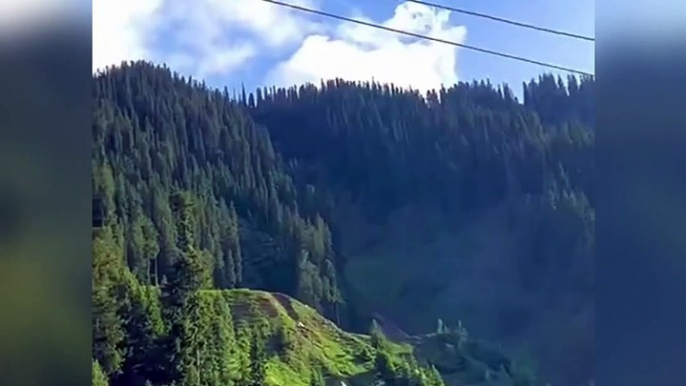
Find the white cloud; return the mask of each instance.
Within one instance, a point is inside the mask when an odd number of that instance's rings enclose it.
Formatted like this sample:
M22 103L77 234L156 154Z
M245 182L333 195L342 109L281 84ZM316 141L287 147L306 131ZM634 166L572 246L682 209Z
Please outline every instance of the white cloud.
M172 67L183 72L190 72L201 79L212 75L227 75L256 57L259 52L269 52L298 44L307 34L317 30L318 26L307 19L302 15L285 8L257 0L199 0L191 2L168 0L162 16L166 23L174 26L167 37L175 43L169 57L162 56L162 60L166 62ZM310 7L316 6L311 0L299 0L292 3Z
M300 14L288 9L257 0L203 0L189 1L167 0L94 0L93 6L94 22L94 68L101 68L107 65L118 64L123 60L145 59L167 63L177 71L189 73L199 78L215 75L226 75L255 58L258 52L281 49L291 45L298 45L307 34L315 31L320 27ZM311 7L317 7L313 0L291 0L291 3Z
M355 24L343 23L331 34L313 34L305 38L299 49L287 60L277 65L267 77L266 82L287 85L308 82L318 83L322 79L341 78L350 80L392 82L398 85L423 90L439 87L443 84L451 84L457 82L456 63L457 47L435 42L406 37L393 33ZM466 28L462 26L449 26L450 11L437 11L429 7L413 3L403 3L396 8L394 16L382 24L389 27L462 43L466 37Z
M220 20L254 33L262 42L270 46L276 47L301 40L305 34L313 31L317 26L302 15L286 8L256 0L204 0L208 7ZM309 0L292 0L288 3L312 8L316 6L316 2Z
M145 39L148 33L155 25L154 20L151 16L159 9L163 0L93 0L92 4L93 26L92 30L93 36L93 70L102 69L109 65L116 65L125 60L149 59L149 54Z
M432 88L457 81L456 68L457 47L411 38L350 23L331 24L331 20L317 18L258 0L93 0L93 67L100 68L130 60L143 59L166 63L175 70L200 78L215 76L226 77L258 60L267 61L291 51L290 59L276 64L264 79L267 84L288 85L338 77L353 80L375 80L421 89ZM460 42L467 36L465 27L449 25L450 13L411 3L403 3L396 8L394 15L382 24L390 27ZM317 9L321 0L289 0L293 3Z

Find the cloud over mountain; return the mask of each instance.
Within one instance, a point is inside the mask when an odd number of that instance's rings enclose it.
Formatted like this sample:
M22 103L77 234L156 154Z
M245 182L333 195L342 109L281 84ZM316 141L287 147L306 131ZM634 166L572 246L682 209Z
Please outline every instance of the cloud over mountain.
M265 70L253 83L288 85L338 77L351 80L377 80L420 89L437 87L444 83L454 83L457 79L456 67L457 47L405 37L389 32L312 16L257 0L201 0L190 2L167 0L93 0L93 68L97 69L126 60L146 59L166 63L175 70L201 78L218 77L229 84L236 72L259 64ZM380 23L386 26L460 42L466 38L466 28L449 24L450 13L411 3L403 3L397 6L393 15ZM291 3L321 9L325 3L312 0L292 0ZM359 19L374 21L362 14Z

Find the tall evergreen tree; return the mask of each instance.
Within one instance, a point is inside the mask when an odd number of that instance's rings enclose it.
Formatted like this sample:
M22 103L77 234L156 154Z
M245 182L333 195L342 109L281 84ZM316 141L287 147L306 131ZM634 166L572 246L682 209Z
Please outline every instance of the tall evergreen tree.
M110 386L106 375L97 360L93 360L92 365L92 386Z
M94 357L102 371L109 376L119 374L124 357L124 347L125 334L123 321L121 315L124 270L123 265L123 257L120 253L121 251L113 237L111 229L106 228L98 232L93 244L93 253L92 328L93 350Z

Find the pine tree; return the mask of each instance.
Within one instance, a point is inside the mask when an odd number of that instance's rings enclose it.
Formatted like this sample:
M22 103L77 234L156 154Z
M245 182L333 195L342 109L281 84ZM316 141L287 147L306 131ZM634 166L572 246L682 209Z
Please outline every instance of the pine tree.
M192 223L192 212L194 203L193 200L188 192L180 192L176 191L170 198L170 205L175 216L175 220L177 231L177 238L176 245L178 249L184 253L188 253L195 245L195 238L193 232L194 225Z
M105 228L100 231L93 242L92 311L92 325L93 355L107 376L115 375L120 372L124 357L123 346L125 339L125 334L123 322L120 313L123 306L123 301L121 297L123 286L123 257L113 238L111 228Z
M201 304L198 293L200 289L207 288L211 283L211 274L204 254L196 250L194 246L194 236L190 216L193 203L189 195L182 193L177 193L171 199L177 223L177 231L178 237L177 246L181 253L174 264L169 276L169 282L163 287L162 300L167 320L171 327L165 343L170 371L171 380L186 380L183 382L200 382L200 370L198 366L200 348L198 346L202 332L198 330L202 326L202 319L198 320Z
M92 360L92 386L109 386L109 383L107 377L104 372L97 360Z
M207 354L207 346L208 342L211 338L208 332L208 325L206 305L200 293L196 292L190 297L185 305L183 319L180 330L178 357L175 364L180 375L181 383L185 385L201 385L205 383L205 379L208 374L207 362L211 359Z
M153 304L157 299L155 293L151 293L144 287L139 284L133 276L129 274L128 294L129 301L125 312L127 316L124 326L127 338L127 350L122 374L117 379L118 383L122 383L133 386L142 386L144 382L158 377L157 373L159 370L156 365L162 358L158 345L158 339L161 335L163 329L161 315L158 308Z
M242 278L243 268L242 263L243 257L242 257L239 233L239 221L233 202L231 202L229 206L229 217L227 241L229 251L233 270L229 275L229 282L232 287L236 287L240 285L243 279Z

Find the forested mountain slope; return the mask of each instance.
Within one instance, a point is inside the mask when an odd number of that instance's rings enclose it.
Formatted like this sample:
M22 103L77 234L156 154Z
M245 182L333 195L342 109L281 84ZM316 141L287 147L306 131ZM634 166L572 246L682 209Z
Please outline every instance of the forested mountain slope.
M544 76L525 85L525 103L517 103L507 87L497 88L485 82L457 85L423 95L389 85L353 83L339 80L288 89L263 89L243 100L253 117L268 129L276 149L292 164L295 182L330 224L339 254L346 259L343 275L350 287L348 293L353 306L364 304L367 312L381 312L414 334L428 330L438 318L464 321L475 334L515 347L524 342L558 383L577 385L592 375L594 184L593 80L570 78L566 84L550 76ZM570 339L560 344L560 335Z
M428 386L461 385L506 386L532 385L533 377L527 368L507 358L500 352L468 336L465 330L442 327L435 333L415 337L403 342L394 342L386 338L382 329L374 323L369 335L347 333L312 308L286 295L247 289L220 290L211 288L210 272L195 248L182 242L191 232L180 225L179 254L169 275L169 282L159 286L142 285L123 260L123 237L107 225L94 232L93 289L93 385L146 385L322 386L327 385L374 386L395 385ZM185 215L180 214L179 224L183 223Z
M128 363L124 340L133 333L118 321L132 313L113 294L123 280L143 292L160 311L156 335L165 336L176 323L182 327L190 297L182 297L175 288L186 279L193 283L189 295L202 288L251 288L283 293L298 298L347 330L366 331L374 313L382 313L412 334L425 333L440 318L453 322L460 318L473 333L515 347L528 343L545 376L560 385L578 386L592 377L593 200L594 184L592 106L593 81L570 79L567 85L547 75L525 86L525 103L518 103L507 88L496 88L486 83L461 84L424 95L389 85L352 83L339 80L289 89L263 89L234 98L158 66L140 62L116 67L94 77L95 108L93 168L95 194L103 199L109 242L102 253L120 257L123 265L112 274L108 257L94 261L94 271L110 273L94 276L95 328L98 364L115 382L122 382L116 372ZM144 379L159 385L171 382L155 370ZM574 339L559 346L561 332ZM181 311L163 316L175 303ZM195 366L191 364L179 371L186 376ZM580 321L560 327L560 319Z
M172 193L181 192L194 202L187 224L195 235L191 243L206 255L212 267L214 285L219 288L249 287L267 289L297 295L301 299L333 314L340 299L336 277L335 258L327 225L316 215L304 217L298 209L296 189L279 156L272 147L268 133L255 125L236 103L232 103L227 96L173 76L169 70L141 63L109 72L95 79L94 170L94 190L103 198L108 220L122 227L127 262L139 280L146 284L158 285L167 281L178 248L174 246L178 233L173 220Z
M285 295L245 289L223 290L211 289L209 273L196 250L191 245L181 252L167 283L159 287L142 285L123 262L122 237L106 227L96 231L94 240L93 289L93 385L157 385L324 386L327 381L344 380L349 385L364 386L383 380L388 384L402 382L426 386L443 386L439 372L425 362L420 365L414 358L412 345L391 343L380 333L360 335L345 332L311 308ZM459 372L465 374L483 375L483 369L469 367ZM505 381L515 379L508 375L500 377Z

